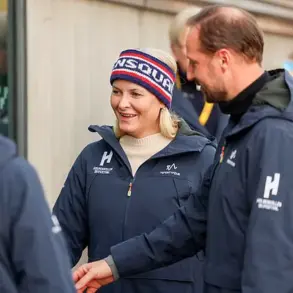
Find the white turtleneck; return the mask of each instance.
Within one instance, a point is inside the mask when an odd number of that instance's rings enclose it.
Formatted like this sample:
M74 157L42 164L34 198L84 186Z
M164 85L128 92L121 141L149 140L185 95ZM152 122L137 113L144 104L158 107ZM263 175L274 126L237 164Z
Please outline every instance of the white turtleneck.
M144 162L167 146L172 140L165 137L160 133L158 133L142 138L135 138L131 136L125 135L120 138L120 142L121 146L126 154L131 166L133 175L134 176L137 170Z

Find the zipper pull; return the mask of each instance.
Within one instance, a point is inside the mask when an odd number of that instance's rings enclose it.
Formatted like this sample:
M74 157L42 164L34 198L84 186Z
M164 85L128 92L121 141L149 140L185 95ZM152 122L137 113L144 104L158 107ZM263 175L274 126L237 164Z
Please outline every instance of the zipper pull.
M132 182L130 182L129 184L128 193L127 191L127 196L130 197L132 192Z
M225 140L221 149L221 151L219 163L222 163L224 158L225 152L226 142Z

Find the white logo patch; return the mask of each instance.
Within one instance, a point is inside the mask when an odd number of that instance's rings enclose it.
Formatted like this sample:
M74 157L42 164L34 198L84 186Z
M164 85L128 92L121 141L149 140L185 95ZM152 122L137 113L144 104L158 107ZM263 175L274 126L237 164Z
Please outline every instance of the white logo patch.
M280 179L280 173L275 173L274 176L274 181L271 176L267 176L266 181L264 195L263 197L265 198L269 198L271 194L272 195L276 196L278 192L279 185Z
M237 166L236 165L234 161L236 157L237 153L237 150L233 150L231 153L230 157L227 159L227 164L231 165L233 167Z
M256 203L257 201L258 207L258 208L263 209L277 211L282 207L282 202L276 200L270 199L271 195L273 196L277 196L278 194L279 185L280 181L280 173L275 173L273 179L272 176L267 176L264 191L263 198L257 198Z
M172 167L175 171L177 168L175 164L176 163L171 164L173 165L167 165L166 170L170 171L171 169L172 171Z
M177 167L174 162L173 164L169 165L166 166L166 171L161 171L160 174L165 175L173 175L180 176L180 174L181 173L177 172L171 170L176 170L177 168Z
M104 166L105 161L107 162L105 163L110 163L113 155L113 153L111 150L110 153L106 152L104 152L100 162L100 166Z
M97 167L95 167L97 166L93 167L93 170L95 174L110 174L113 169L113 168Z

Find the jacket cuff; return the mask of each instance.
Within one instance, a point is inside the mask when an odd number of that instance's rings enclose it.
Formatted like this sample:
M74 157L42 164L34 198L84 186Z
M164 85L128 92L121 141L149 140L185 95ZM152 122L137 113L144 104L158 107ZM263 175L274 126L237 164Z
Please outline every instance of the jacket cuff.
M104 259L105 261L109 266L112 272L113 276L113 277L115 281L119 279L119 275L118 270L116 266L113 258L112 255L110 255Z

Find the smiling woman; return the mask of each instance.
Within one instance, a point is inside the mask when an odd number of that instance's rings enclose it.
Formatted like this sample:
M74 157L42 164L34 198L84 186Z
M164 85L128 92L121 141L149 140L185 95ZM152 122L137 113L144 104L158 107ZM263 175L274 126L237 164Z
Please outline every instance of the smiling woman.
M65 233L73 266L77 263L84 248L88 246L88 261L99 260L109 255L111 246L119 242L148 231L158 225L178 208L185 205L190 195L194 193L200 184L205 172L213 160L215 149L213 144L205 137L191 130L183 120L170 112L176 69L176 63L168 53L154 49L130 49L122 52L114 65L110 79L112 90L110 101L116 117L116 127L90 126L91 132L98 132L103 139L87 146L78 157L71 170L53 209ZM149 293L201 292L201 269L202 263L196 256L178 264L127 279L121 280L114 284L101 289L100 293L131 292Z
M174 88L174 74L177 70L177 66L173 58L167 53L163 51L155 49L145 49L143 50L129 50L123 51L114 66L110 81L113 87L111 98L111 105L117 118L115 130L116 137L120 137L123 134L129 134L135 137L140 138L152 134L160 132L163 136L170 139L174 138L177 132L179 120L177 116L169 111L171 105L173 86Z

